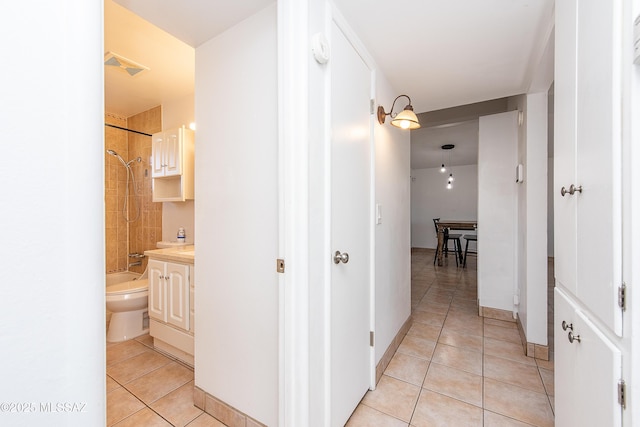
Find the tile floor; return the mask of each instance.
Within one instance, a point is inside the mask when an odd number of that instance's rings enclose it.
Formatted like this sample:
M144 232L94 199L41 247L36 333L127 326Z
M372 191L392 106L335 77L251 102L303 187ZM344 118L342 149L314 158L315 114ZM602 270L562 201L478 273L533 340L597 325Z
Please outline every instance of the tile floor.
M477 300L476 260L470 257L466 269L457 268L453 259L442 267L433 267L433 251L422 250L412 252L412 313L414 322L383 375L375 390L366 394L347 424L348 427L372 426L396 427L409 426L483 426L487 427L510 426L554 426L553 404L554 400L553 363L525 357L520 337L515 323L478 317Z
M515 323L479 318L477 311L476 259L470 257L466 269L457 268L452 259L442 267L433 267L433 251L415 251L412 255L412 313L414 322L374 391L367 393L348 422L347 427L470 426L500 427L517 426L554 426L553 401L553 363L525 357ZM107 345L107 426L202 426L225 427L222 423L193 406L193 369L153 350L150 336L144 336L134 340ZM552 319L553 294L551 289L549 304Z
M147 335L142 337L120 343L107 343L107 426L128 427L155 426L224 427L223 424L193 405L194 374L193 369L152 349L152 339Z

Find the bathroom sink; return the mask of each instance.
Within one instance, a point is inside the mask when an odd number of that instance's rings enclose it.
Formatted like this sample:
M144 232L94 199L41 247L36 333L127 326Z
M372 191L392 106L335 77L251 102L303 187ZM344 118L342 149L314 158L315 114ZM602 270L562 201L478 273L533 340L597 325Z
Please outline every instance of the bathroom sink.
M173 248L187 246L193 244L191 243L180 242L174 241L161 241L156 243L156 248Z

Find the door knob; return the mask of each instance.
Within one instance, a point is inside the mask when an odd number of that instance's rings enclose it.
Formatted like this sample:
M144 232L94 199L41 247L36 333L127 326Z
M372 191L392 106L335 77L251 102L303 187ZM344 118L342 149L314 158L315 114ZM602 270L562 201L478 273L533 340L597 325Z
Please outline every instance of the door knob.
M567 322L563 320L562 323L562 328L565 332L568 329L573 330L573 326L572 324L568 324Z
M573 343L574 341L581 342L581 340L580 335L574 335L572 331L571 330L568 334L568 339L570 343Z
M568 191L563 185L560 192L563 197L567 194L574 195L576 191L577 192L582 193L582 186L577 186L577 187L573 184L571 184Z
M340 251L336 251L334 255L333 260L335 264L339 264L341 262L346 263L344 264L348 263L349 259L349 254L345 252L346 253L341 253Z

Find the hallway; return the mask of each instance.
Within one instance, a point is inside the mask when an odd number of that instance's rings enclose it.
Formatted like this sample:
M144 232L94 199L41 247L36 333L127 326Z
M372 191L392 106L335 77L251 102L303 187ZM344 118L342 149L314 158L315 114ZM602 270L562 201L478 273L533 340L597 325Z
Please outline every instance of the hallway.
M433 250L419 250L412 251L412 310L413 324L384 373L375 390L367 393L346 425L350 427L371 426L399 427L408 426L483 426L487 427L508 426L553 426L554 378L553 363L526 357L516 323L477 317L477 266L475 257L470 257L466 269L457 268L451 257L442 268L433 266Z

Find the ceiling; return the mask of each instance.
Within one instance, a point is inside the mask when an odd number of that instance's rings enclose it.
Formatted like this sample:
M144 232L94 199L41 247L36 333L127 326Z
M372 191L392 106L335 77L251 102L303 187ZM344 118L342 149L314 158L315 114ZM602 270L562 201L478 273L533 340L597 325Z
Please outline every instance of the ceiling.
M338 8L362 40L386 78L399 94L409 94L417 114L525 93L532 84L531 70L541 61L547 41L552 35L554 0L405 0L398 2L383 0L333 0ZM120 70L105 70L105 98L107 111L128 116L160 104L167 99L193 93L194 71L194 48L270 4L273 0L245 0L234 2L215 0L114 0L105 0L105 51L112 51L147 66L151 69L131 78ZM451 159L461 158L464 151L477 150L477 123L465 121L454 126L440 126L435 129L422 129L412 134L412 158L420 149L413 140L430 141L424 152L430 152L429 158L439 166L441 141L458 140Z

